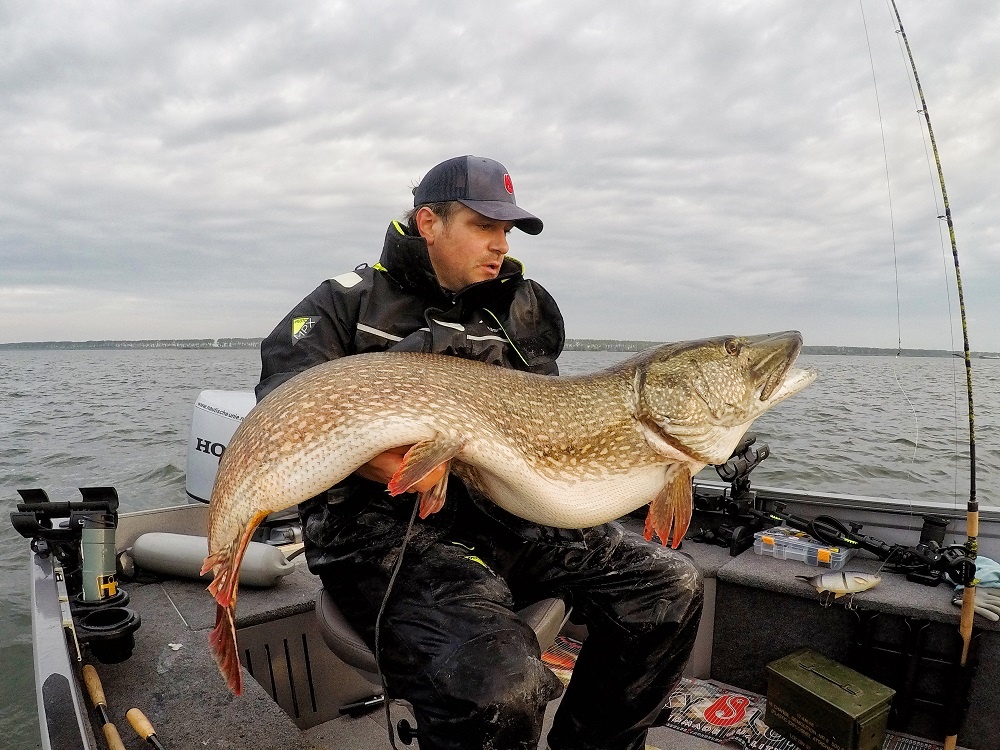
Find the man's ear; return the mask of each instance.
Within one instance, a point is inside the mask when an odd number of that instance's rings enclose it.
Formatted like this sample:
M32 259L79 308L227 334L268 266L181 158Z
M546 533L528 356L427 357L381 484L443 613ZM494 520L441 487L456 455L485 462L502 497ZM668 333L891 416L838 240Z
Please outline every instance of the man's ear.
M420 207L415 215L415 222L419 235L431 243L439 230L440 217L426 206Z

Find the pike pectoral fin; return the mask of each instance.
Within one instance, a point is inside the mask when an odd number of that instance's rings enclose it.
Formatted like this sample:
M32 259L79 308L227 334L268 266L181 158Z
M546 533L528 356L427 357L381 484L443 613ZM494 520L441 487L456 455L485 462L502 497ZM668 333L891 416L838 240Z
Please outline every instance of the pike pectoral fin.
M654 533L664 545L668 544L675 549L680 545L681 541L689 526L692 515L692 494L691 481L692 477L689 466L685 463L671 464L667 469L664 487L650 505L645 524L644 535L647 540L652 540Z
M238 537L233 539L227 546L206 558L201 573L213 571L214 577L208 588L218 603L216 623L209 636L210 646L219 669L233 693L240 696L242 689L242 676L237 647L235 623L235 611L238 589L238 570L254 530L269 513L265 511L259 511L241 528Z
M433 486L420 492L421 503L420 510L421 519L443 508L447 486L448 472L448 462L459 453L464 444L461 440L439 437L417 443L410 448L405 455L402 463L388 484L389 493L394 496L410 491L423 489L416 486L436 470L441 471L441 476Z

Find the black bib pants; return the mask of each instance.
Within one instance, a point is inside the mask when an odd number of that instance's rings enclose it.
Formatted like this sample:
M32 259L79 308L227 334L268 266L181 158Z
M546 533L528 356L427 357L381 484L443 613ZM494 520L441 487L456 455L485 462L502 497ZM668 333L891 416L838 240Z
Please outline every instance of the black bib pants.
M573 605L574 619L584 621L589 631L547 741L552 750L642 750L649 729L681 675L694 643L704 598L698 571L685 555L645 540L614 522L583 531L583 540L570 544L528 541L480 511L467 495L449 534L420 549L406 552L380 627L380 662L391 696L411 702L417 720L421 750L486 748L505 750L537 748L546 704L562 692L562 684L541 660L535 634L514 612L518 608L546 596L565 595ZM366 560L355 554L317 572L347 618L373 648L375 623L396 554Z

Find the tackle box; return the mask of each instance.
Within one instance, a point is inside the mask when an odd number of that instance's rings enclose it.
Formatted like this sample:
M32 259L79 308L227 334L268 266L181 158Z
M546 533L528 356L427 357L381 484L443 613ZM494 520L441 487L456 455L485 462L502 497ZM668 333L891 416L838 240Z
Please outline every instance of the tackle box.
M895 691L806 647L768 664L767 700L764 720L768 727L794 742L803 750L882 750L891 703Z
M757 554L770 556L780 559L798 560L809 565L837 570L841 569L854 553L855 549L844 549L827 545L800 531L786 527L779 526L754 534L754 550Z

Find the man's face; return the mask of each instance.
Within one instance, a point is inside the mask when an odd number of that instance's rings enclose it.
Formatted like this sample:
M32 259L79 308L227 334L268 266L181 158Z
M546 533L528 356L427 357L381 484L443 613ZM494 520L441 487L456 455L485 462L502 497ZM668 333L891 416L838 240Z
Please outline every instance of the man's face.
M417 216L417 225L427 244L431 262L440 283L445 289L456 292L474 283L497 278L504 255L508 252L507 235L513 227L513 222L490 219L463 205L458 205L447 223L427 208L420 209Z

